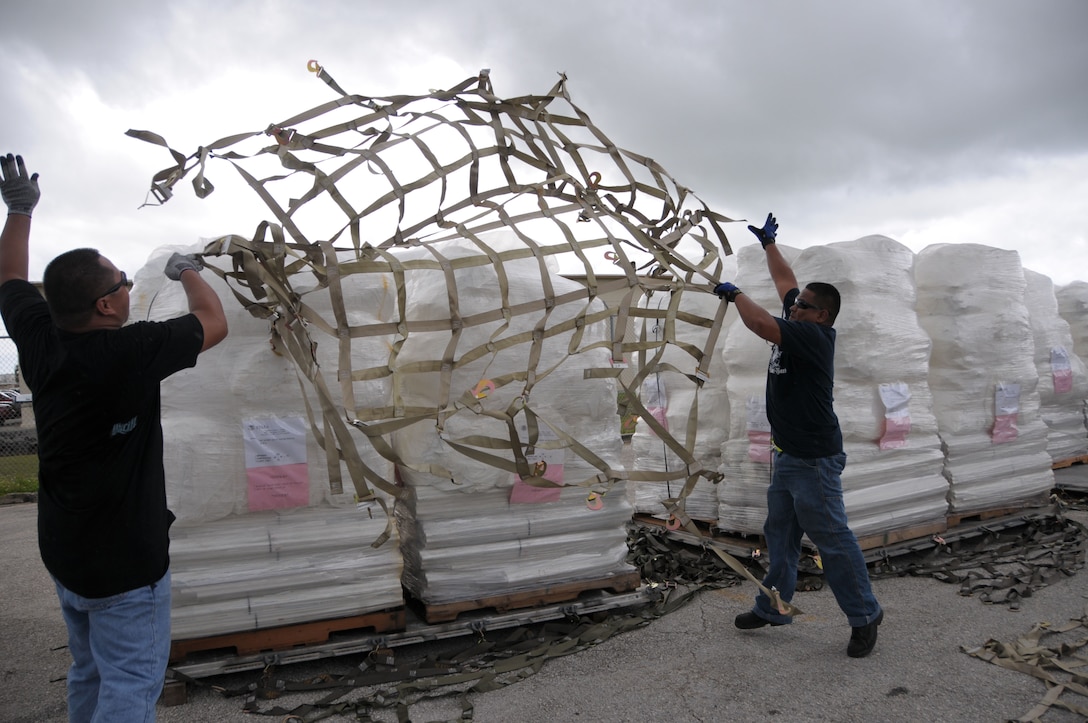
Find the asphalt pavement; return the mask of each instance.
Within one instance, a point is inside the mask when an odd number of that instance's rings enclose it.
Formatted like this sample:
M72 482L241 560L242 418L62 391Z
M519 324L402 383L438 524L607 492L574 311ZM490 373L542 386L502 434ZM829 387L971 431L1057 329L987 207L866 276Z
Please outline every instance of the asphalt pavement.
M873 587L886 612L875 651L865 659L850 659L845 652L850 630L829 589L799 593L794 601L805 613L788 626L741 632L732 626L734 615L749 609L754 589L751 583L699 592L688 604L641 627L617 635L577 653L549 660L539 671L514 684L470 696L473 720L486 723L584 720L605 723L656 721L743 721L867 723L882 721L1002 721L1019 719L1037 706L1047 692L1044 682L1030 675L991 664L963 652L993 640L1012 643L1041 623L1057 626L1083 618L1088 602L1088 571L1082 569L1023 598L1018 609L959 594L959 587L927 577L878 577ZM0 721L46 723L66 721L64 677L68 661L65 631L55 594L37 553L34 503L0 505L0 661L3 683L0 687ZM243 697L225 697L208 685L190 686L186 704L159 707L160 722L223 723L263 719L243 711ZM346 675L356 670L363 656L343 656L283 666L277 673L293 680L307 680L323 674ZM416 702L408 711L412 721L461 720L464 711L457 696ZM467 641L463 639L396 648L397 658L419 658ZM207 678L201 681L232 690L256 682L259 670ZM273 701L259 701L263 711L277 705L289 710L324 695L291 692ZM1049 723L1086 720L1083 715L1052 706L1041 720ZM1088 480L1088 464L1057 471L1059 478ZM1088 700L1066 689L1058 700L1086 707ZM374 710L372 720L397 721L394 709ZM1067 517L1085 523L1088 513L1074 509ZM358 720L354 713L322 720ZM348 701L362 691L353 691L341 698ZM1085 629L1069 633L1084 638Z

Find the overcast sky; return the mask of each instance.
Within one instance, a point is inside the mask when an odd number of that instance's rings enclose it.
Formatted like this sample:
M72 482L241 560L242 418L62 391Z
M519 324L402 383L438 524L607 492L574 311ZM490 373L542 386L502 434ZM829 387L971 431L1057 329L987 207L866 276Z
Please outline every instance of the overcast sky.
M232 133L256 130L337 97L305 67L316 58L348 92L377 96L449 87L489 67L494 91L507 97L546 92L565 72L571 97L619 147L651 157L713 209L733 218L761 219L775 211L783 243L801 248L882 233L918 251L932 243L971 242L1018 250L1024 265L1061 283L1088 279L1088 91L1088 3L1083 0L718 0L386 1L175 0L159 3L116 0L0 2L0 152L19 152L40 175L43 198L33 218L31 277L37 279L52 256L75 246L95 246L132 275L156 247L234 233L251 236L261 210L248 187L229 185L225 166L214 175L218 190L205 200L195 199L187 178L167 206L142 208L152 174L171 164L166 150L124 136L129 127L154 131L183 153ZM740 223L728 229L734 248L755 242Z

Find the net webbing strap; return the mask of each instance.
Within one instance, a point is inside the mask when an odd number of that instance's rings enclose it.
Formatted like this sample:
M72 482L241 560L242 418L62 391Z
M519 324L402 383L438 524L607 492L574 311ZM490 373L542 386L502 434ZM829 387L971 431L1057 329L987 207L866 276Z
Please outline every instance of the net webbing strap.
M275 348L295 361L313 434L326 450L330 482L337 491L344 462L359 499L373 499L372 486L398 497L403 491L364 462L350 431L361 432L375 451L392 464L441 477L453 477L441 464L405 459L390 444L391 433L420 422L434 424L447 447L475 460L544 484L528 467L525 450L539 444L539 424L549 426L564 447L597 470L591 477L573 482L605 493L618 479L664 481L714 476L693 457L700 407L693 405L681 442L656 423L639 400L639 386L648 373L677 372L698 389L709 374L725 313L724 303L710 319L679 310L682 293L708 293L719 280L724 255L732 253L722 225L733 220L714 212L652 159L617 147L569 97L565 75L545 94L502 99L494 93L487 72L430 94L375 97L346 93L320 65L311 68L339 97L258 131L225 136L185 157L152 132L132 130L128 135L168 149L174 164L153 175L152 194L164 203L180 179L193 172L195 193L203 199L215 191L207 173L214 159L226 160L271 211L271 220L260 221L252 239L230 234L207 245L204 259L230 258L229 270L207 263L251 314L269 319ZM575 355L606 348L613 361L639 354L647 364L628 375L613 367L584 368L584 379L610 379L627 393L630 406L685 464L669 473L614 469L532 400L533 388ZM352 324L346 279L371 274L389 291L391 314L373 323ZM440 272L448 318L411 318L407 287L413 273ZM477 313L464 313L458 273L484 264L494 270L497 306ZM636 301L650 291L668 290L672 297L664 316L665 338L653 342L628 336L628 322L645 314ZM455 372L481 361L493 389L516 388L515 401L496 405L454 385ZM513 303L508 264L535 259L543 294L529 302ZM443 432L451 416L473 414L500 420L509 434L451 437ZM557 291L546 261L563 253L584 267L584 290ZM413 333L449 333L431 359L403 360L404 343ZM416 374L438 375L438 398L433 406L413 405L402 394ZM386 364L353 369L354 345L384 343L389 352ZM490 371L500 352L524 347L524 369ZM358 396L357 383L396 380L386 401ZM315 349L327 338L336 341L337 370L321 369ZM497 229L511 230L522 247L497 249L481 235ZM467 240L479 253L454 259L441 251L438 241ZM676 342L677 321L706 329L706 343ZM660 362L666 344L682 350L694 360L689 370ZM544 364L544 342L567 339L566 354ZM465 330L493 324L483 344L465 345ZM615 260L615 273L603 279L594 260L604 250ZM387 184L383 190L359 193L356 180L369 175ZM589 337L586 330L617 316L610 338ZM603 308L600 296L624 291L618 310ZM310 204L321 204L323 230L314 232ZM529 330L509 333L517 318L532 318ZM270 162L280 171L269 173L249 169ZM518 418L528 424L527 440L516 432ZM262 137L273 141L254 150L246 147ZM332 305L332 319L317 310ZM634 257L645 259L639 274Z

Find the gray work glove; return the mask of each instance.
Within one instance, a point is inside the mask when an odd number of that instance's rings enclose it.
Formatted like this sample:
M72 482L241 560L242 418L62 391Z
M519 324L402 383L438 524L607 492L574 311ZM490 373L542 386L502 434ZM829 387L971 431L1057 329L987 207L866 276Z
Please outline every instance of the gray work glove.
M8 208L8 213L30 216L40 197L40 191L38 185L38 174L28 175L22 156L15 156L9 153L5 156L0 156L0 194Z
M172 280L178 281L185 270L191 269L199 273L203 266L201 261L193 255L184 255L174 252L168 261L164 271L165 275Z

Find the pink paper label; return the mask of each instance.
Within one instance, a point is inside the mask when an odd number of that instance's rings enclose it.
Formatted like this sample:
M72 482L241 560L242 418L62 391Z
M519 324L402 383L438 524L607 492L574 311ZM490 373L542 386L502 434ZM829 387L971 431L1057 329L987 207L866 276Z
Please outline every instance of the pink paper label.
M995 443L1004 443L1016 440L1018 435L1018 429L1016 425L1017 418L1017 414L1008 414L995 416L995 422L992 434L992 441Z
M770 454L771 448L770 444L771 440L771 433L768 431L760 431L748 430L749 445L748 450L748 456L751 461L763 463L770 463L771 459Z
M306 463L247 468L248 499L250 511L288 508L308 505L309 501L308 467Z
M879 441L879 448L883 450L902 448L908 446L907 438L911 429L911 421L909 415L898 415L900 416L885 417L884 431Z
M509 502L513 504L532 503L543 503L556 502L560 500L562 487L539 487L525 483L519 475L515 480L511 490ZM543 478L563 486L563 464L551 464L546 468Z
M1055 369L1053 373L1054 389L1055 393L1066 393L1072 390L1073 382L1073 375L1071 369Z

